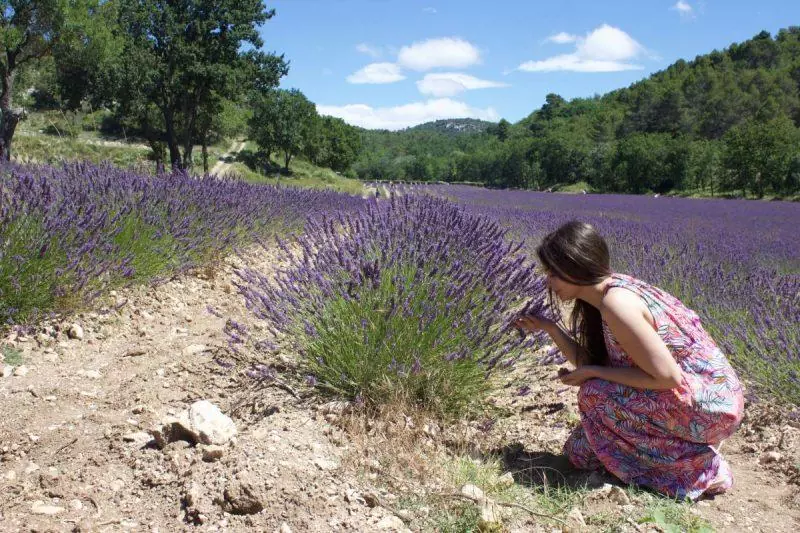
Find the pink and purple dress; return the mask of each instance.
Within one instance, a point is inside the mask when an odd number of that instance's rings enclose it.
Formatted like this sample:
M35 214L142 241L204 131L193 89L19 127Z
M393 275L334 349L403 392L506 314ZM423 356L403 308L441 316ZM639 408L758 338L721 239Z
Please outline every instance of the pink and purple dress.
M582 423L567 440L564 451L574 465L583 470L604 468L624 482L648 487L673 497L695 499L704 493L723 492L734 483L730 467L717 450L717 445L732 434L741 422L743 411L743 393L738 377L725 356L701 325L698 315L668 293L629 276L613 274L610 287L620 287L634 292L645 302L654 319L658 333L681 368L683 379L680 387L669 390L639 389L599 379L591 379L581 385L578 396ZM604 321L603 329L611 367L635 367Z

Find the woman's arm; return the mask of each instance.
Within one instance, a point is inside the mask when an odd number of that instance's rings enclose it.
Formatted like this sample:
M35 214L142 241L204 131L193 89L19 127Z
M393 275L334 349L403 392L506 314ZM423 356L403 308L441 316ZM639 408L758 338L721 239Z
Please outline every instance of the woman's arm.
M606 322L621 346L638 368L595 367L590 371L598 378L638 388L659 389L672 389L680 386L682 382L681 369L667 347L647 319L645 306L636 295L625 290L610 290L603 300L603 314Z

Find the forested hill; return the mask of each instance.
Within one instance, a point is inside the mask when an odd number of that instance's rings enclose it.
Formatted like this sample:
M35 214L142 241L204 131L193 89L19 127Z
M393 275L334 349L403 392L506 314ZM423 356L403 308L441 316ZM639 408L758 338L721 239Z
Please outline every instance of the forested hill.
M641 192L683 191L704 194L741 194L787 196L797 195L800 185L800 27L790 27L772 35L764 31L745 42L686 61L682 60L640 82L602 96L566 101L557 94L549 94L544 105L516 124L501 122L473 135L453 135L437 127L420 127L397 133L363 132L365 149L354 167L361 178L475 181L495 186L525 187L539 189L582 182L596 191Z

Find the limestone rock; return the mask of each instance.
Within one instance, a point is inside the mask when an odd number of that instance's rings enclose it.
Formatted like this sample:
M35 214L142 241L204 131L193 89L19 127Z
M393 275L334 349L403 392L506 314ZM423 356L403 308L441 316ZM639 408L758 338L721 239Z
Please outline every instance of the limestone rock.
M769 451L762 454L759 459L759 463L762 465L765 465L773 463L778 462L782 459L782 454L776 451Z
M255 514L263 510L267 502L270 486L264 482L258 480L246 472L240 474L228 483L224 490L223 495L224 499L220 502L224 511L234 514Z
M478 500L483 500L485 496L482 490L478 487L471 484L467 484L462 486L460 491L462 495Z
M70 339L78 340L82 340L84 337L84 332L82 327L79 324L75 323L68 328L67 334Z
M52 516L62 512L66 509L53 505L49 505L41 501L34 501L31 507L31 512L34 514Z
M396 516L390 515L385 517L378 522L376 526L377 529L383 531L404 532L408 531L408 530L402 520Z
M152 432L158 446L163 447L168 443L183 439L193 444L223 445L229 442L237 433L236 427L232 419L226 415L214 404L206 400L201 400L192 404L188 410L179 413L177 417L168 417L162 421L162 427Z

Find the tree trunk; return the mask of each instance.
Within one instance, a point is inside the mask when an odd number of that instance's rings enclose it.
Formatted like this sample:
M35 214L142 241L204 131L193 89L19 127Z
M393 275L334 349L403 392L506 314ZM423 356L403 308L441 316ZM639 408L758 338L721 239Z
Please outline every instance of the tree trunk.
M183 170L180 148L178 143L174 126L174 119L171 110L166 109L162 109L165 122L168 148L169 148L171 166L173 170L179 169Z
M289 164L292 158L292 154L288 151L287 150L284 154L285 167L285 171L288 175L289 173Z
M2 74L2 92L0 95L0 161L10 161L12 141L17 125L25 116L24 110L20 109L12 109L12 93L13 89L15 58L9 55L8 60L8 64Z
M204 174L208 174L209 170L208 165L208 157L207 142L204 138L201 146L202 150L203 170Z

